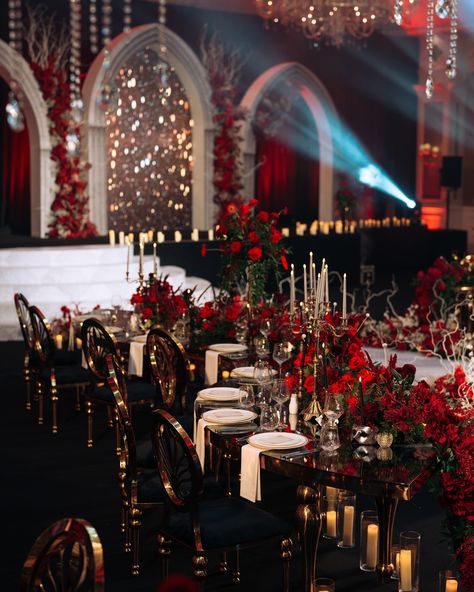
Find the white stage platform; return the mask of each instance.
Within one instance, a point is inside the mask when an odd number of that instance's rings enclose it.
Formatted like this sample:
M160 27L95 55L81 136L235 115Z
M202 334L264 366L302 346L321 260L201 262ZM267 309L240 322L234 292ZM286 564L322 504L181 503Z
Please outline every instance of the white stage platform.
M128 284L125 279L127 252L128 246L88 245L86 246L71 246L0 249L0 341L21 339L13 298L15 292L22 292L31 303L39 307L49 319L61 316L60 309L63 305L73 307L77 304L82 311L90 311L94 306L111 307L112 297L120 297L124 306L128 303L132 294L136 288L136 284ZM175 287L190 288L196 286L197 295L208 287L209 281L196 277L187 277L184 268L173 266L162 266L158 265L158 274L169 275L168 281ZM138 273L138 256L134 256L130 263L130 278L136 278ZM144 264L145 275L152 272L152 257L145 257Z

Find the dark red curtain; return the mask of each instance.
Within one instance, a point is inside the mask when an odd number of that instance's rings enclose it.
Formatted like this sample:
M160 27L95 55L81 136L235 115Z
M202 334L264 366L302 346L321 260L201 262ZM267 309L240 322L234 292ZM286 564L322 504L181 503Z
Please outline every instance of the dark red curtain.
M288 205L289 216L295 220L308 221L318 218L319 179L319 151L317 130L311 114L303 101L299 100L294 105L291 112L274 137L257 136L256 161L259 166L256 173L256 196L264 208L278 211Z
M30 155L28 131L25 124L25 129L19 133L13 132L8 125L6 118L5 107L8 100L8 86L1 80L0 93L0 131L1 135L0 150L1 173L0 184L1 191L0 212L0 229L10 231L15 234L30 234Z

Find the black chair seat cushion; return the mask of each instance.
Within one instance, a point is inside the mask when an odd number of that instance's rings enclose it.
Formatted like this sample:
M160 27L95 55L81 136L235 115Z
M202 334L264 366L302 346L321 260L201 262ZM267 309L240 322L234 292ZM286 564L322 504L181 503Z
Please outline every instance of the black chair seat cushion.
M66 365L64 366L58 366L54 368L56 379L56 384L60 386L89 383L91 382L91 376L89 372L78 365ZM44 369L42 373L44 378L49 379L50 375L50 369Z
M160 478L155 469L150 471L141 473L138 477L138 501L142 503L152 503L161 502L165 503L168 499ZM223 489L213 478L205 478L205 489L203 499L208 500L213 500L222 498L225 494Z
M127 382L128 402L131 403L143 400L154 400L156 396L156 389L154 385L140 380L131 380ZM113 403L113 395L108 385L106 385L95 388L93 392L88 395L92 399L96 399L104 403Z
M260 542L270 538L289 536L292 527L282 520L271 514L242 499L225 497L217 500L204 501L199 504L199 512L203 547L210 550ZM167 534L189 546L194 547L194 539L190 513L175 513L170 516L166 529Z
M80 365L81 363L81 350L68 351L68 350L61 349L55 351L54 356L54 366L73 365L75 364Z
M151 469L156 468L157 465L152 444L151 440L144 440L136 443L136 464L139 469Z

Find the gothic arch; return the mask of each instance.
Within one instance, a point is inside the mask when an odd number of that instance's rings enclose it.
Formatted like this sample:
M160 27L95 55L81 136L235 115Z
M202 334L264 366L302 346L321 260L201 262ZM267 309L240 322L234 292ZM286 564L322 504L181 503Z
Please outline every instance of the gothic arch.
M334 154L334 141L332 129L338 118L334 105L326 89L317 77L309 70L301 64L293 62L279 64L267 70L258 77L249 88L242 99L241 104L247 111L248 115L242 129L243 147L242 151L244 164L245 182L245 195L252 195L254 190L254 174L256 143L252 127L254 115L260 101L266 92L270 92L285 80L298 90L313 116L319 137L320 153L319 218L328 220L333 218Z
M84 83L85 123L84 138L87 152L86 157L93 165L89 172L89 186L91 217L101 233L105 233L107 226L106 164L105 115L95 100L102 86L105 77L111 78L128 59L143 49L157 45L160 26L156 24L148 24L133 29L116 37L111 44L108 58L110 65L106 70L102 67L104 59L104 50L98 55L89 70ZM212 201L212 154L213 128L210 98L211 93L203 66L189 46L177 35L167 28L163 26L163 37L167 50L167 60L175 70L187 94L194 122L193 137L193 184L192 215L193 227L204 229L213 225L214 207Z
M0 39L0 76L10 86L13 80L17 82L23 94L24 112L28 128L30 145L31 161L31 204L31 236L45 236L47 229L48 218L52 196L52 180L50 154L51 147L47 113L47 108L38 85L29 65L23 57L6 43Z

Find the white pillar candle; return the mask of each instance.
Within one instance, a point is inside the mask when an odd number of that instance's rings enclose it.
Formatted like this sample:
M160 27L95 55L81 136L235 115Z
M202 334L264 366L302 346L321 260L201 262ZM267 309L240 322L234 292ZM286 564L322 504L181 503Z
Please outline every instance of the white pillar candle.
M353 530L355 509L354 506L348 506L344 506L343 525L343 546L353 546Z
M289 237L290 235L290 229L286 227L283 227L281 230L282 236L285 237Z
M458 583L456 580L452 579L447 579L446 581L445 592L457 592L458 590Z
M153 272L156 277L157 274L157 245L155 241L153 244Z
M342 318L345 319L347 318L347 277L345 272L343 275L343 291L342 312Z
M147 236L148 242L152 242L153 240L154 232L153 230L149 230L147 233Z
M158 230L157 237L158 243L163 243L165 240L165 236L163 232L159 231Z
M337 534L336 522L337 518L337 512L334 510L328 510L326 513L326 533L328 536L336 538Z
M199 230L196 228L195 227L192 231L191 235L191 239L194 241L199 241Z
M123 231L119 231L118 237L119 243L119 245L124 245L125 243L125 235Z
M366 565L368 568L375 569L377 563L378 557L378 538L379 528L377 524L369 524L367 528L367 536L366 559Z
M130 244L133 244L134 242L134 236L133 232L130 232L128 235L128 239Z
M115 245L116 241L115 236L115 231L113 230L109 230L108 232L109 240L109 244L111 245Z
M174 233L175 242L181 242L182 238L182 235L180 231L178 230L177 229Z
M328 510L336 510L337 506L338 492L339 490L336 488L328 486L326 486L326 490L327 506Z
M208 240L214 240L214 229L209 229L208 232Z
M143 274L143 268L144 248L144 244L142 241L139 246L139 273L142 274Z
M54 336L54 340L56 348L58 349L62 349L63 345L63 336L62 334L58 334Z
M304 302L308 301L307 300L307 277L306 264L303 264L303 278L304 296Z
M400 590L404 592L412 592L412 561L411 550L407 549L401 549L400 554L400 571L399 575L400 581Z

